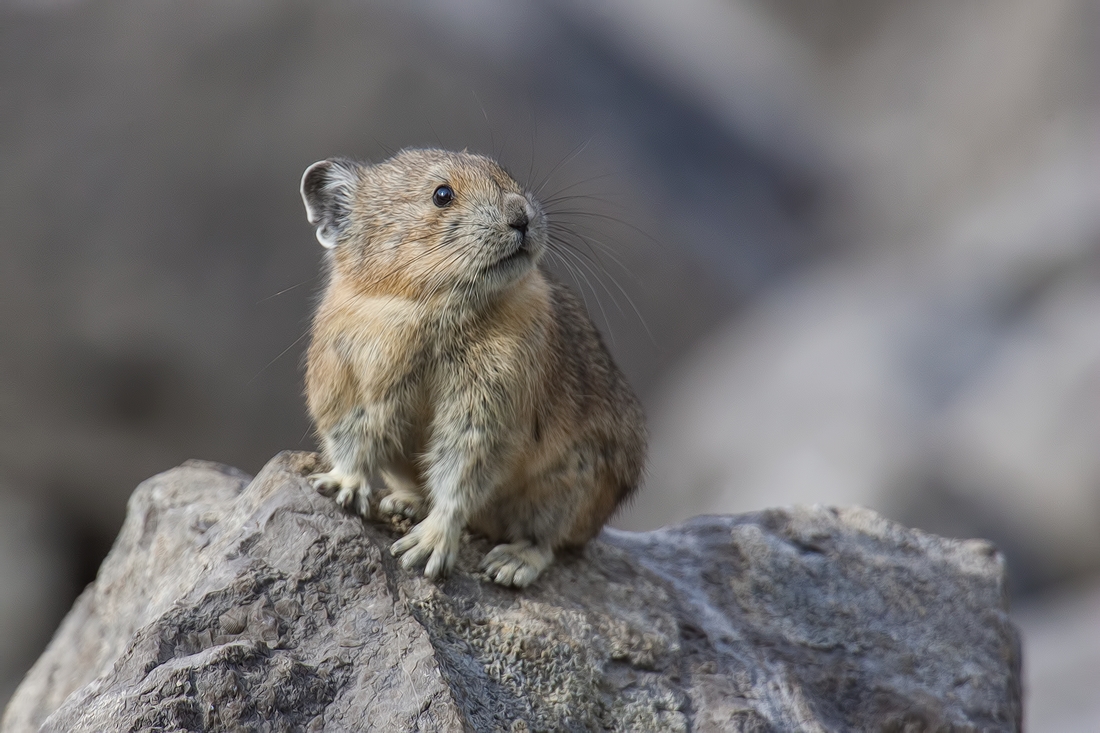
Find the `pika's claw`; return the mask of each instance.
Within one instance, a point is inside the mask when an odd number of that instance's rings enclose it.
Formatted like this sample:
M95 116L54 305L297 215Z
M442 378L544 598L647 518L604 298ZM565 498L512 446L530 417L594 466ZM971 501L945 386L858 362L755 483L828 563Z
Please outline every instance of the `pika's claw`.
M403 516L413 521L417 521L423 518L424 502L418 495L400 491L395 491L382 499L379 506L381 513L393 516Z
M432 580L446 575L453 567L457 557L459 541L459 531L429 515L427 519L414 527L403 537L393 543L389 551L396 557L401 557L401 564L404 569L410 570L426 562L424 574Z
M364 476L350 475L335 471L315 474L308 477L309 482L320 494L330 497L334 495L337 503L346 510L357 513L366 518L371 518L370 501L372 490Z
M354 487L344 485L340 488L335 497L338 504L346 510L360 515L369 519L371 515L370 499L371 495L371 488L366 485L361 485Z
M518 543L497 545L483 559L480 564L481 569L495 582L501 585L521 588L530 585L553 560L553 550L524 541Z
M308 476L307 480L314 489L323 496L330 497L340 488L343 475L336 472L329 472L325 473L315 473Z

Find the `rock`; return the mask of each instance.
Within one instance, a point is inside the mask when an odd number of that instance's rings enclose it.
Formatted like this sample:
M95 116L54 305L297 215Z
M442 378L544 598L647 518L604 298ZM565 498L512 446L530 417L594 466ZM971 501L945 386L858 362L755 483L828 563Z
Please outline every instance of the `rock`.
M1019 641L1006 610L1003 558L988 542L947 540L899 526L865 509L794 508L737 516L698 517L683 525L640 534L608 529L582 553L561 557L532 588L519 592L495 586L472 571L488 544L476 537L464 545L457 572L438 585L401 570L386 550L398 532L391 525L363 522L312 491L302 477L316 465L314 453L282 453L253 480L217 464L190 462L144 482L130 498L127 520L108 558L12 699L0 731L277 730L667 730L820 731L843 730L1019 730L1021 714Z

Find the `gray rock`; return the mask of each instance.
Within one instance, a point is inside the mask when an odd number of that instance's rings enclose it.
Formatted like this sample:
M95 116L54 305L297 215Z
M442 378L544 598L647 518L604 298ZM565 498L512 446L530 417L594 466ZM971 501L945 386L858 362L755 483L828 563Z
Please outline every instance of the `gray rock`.
M438 585L401 570L386 551L398 530L346 514L310 489L303 478L315 465L315 454L283 453L253 480L216 464L190 462L144 482L132 496L125 525L108 559L12 699L0 730L93 731L184 730L653 730L832 731L1019 730L1021 713L1018 637L1006 614L1003 559L988 542L947 540L899 526L863 509L795 508L738 516L699 517L681 526L637 534L608 529L581 554L563 557L531 588L521 592L496 587L472 571L487 545L477 538L465 543L457 572Z

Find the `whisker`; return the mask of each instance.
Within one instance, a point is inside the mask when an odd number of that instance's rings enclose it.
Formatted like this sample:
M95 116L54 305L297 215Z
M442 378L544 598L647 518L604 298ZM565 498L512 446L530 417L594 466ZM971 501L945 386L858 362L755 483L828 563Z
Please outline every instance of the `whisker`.
M532 129L531 146L529 164L529 171L526 180L531 181L534 175L535 157L537 134L537 118L534 114L532 109L531 119L532 123Z
M568 249L558 251L563 257L572 255L576 264L584 268L582 269L578 268L578 272L592 291L604 321L606 325L613 345L616 343L612 324L603 305L599 293L594 287L584 271L586 269L594 276L611 298L622 314L622 309L617 302L613 295L599 276L590 266L586 266L583 260L576 258L576 254L572 252Z
M591 309L588 303L585 288L581 284L581 277L583 277L583 273L579 273L575 265L565 258L563 254L556 250L548 248L547 253L555 258L568 272L570 277L573 281L577 291L581 296L586 312L591 313ZM594 290L593 295L598 299L598 294ZM590 290L591 284L587 283ZM610 332L610 324L608 328Z
M659 245L658 240L650 234L633 223L623 219L600 212L576 209L568 210L548 210L548 214L552 216L575 216L590 219L600 219L618 224L628 228L640 235L653 244Z
M596 181L611 178L611 173L605 173L574 182L550 194L544 199L539 199L545 201L549 201L558 197L565 192L586 184Z
M309 334L309 328L296 339L258 372L245 384L250 385L265 371Z
M645 284L618 256L614 247L598 239L584 235L570 229L559 229L554 233L561 234L567 234L583 241L591 248L593 245L600 248L605 256L609 257L614 263L638 285L644 288ZM594 251L593 253L598 259L599 257ZM608 269L604 267L605 271Z
M293 285L261 299L262 300L257 301L257 305L261 304L271 299L279 296L317 279L318 275L308 279L297 284Z
M583 267L593 275L612 299L616 307L622 315L626 315L614 295L599 276L596 263L584 253L564 241L560 241L556 243L565 248L560 251L563 256L569 256L579 267ZM610 277L610 275L601 264L598 268Z
M486 123L487 128L490 135L490 149L492 150L494 159L498 157L495 142L495 137L493 128L488 116L485 106L478 95L475 89L471 89L471 93L478 104L481 110Z
M572 152L556 165L550 171L539 186L535 190L534 194L537 198L541 193L543 189L549 182L554 174L565 165L586 149L593 138L590 138L585 141L574 148Z
M594 262L587 254L569 245L567 241L559 237L550 239L565 247L567 252L572 252L575 257L580 257L582 263L586 261L590 270L612 298L618 309L625 315L617 300L593 268L598 266L612 282L628 303L646 332L651 343L656 347L657 343L648 324L633 300L611 272L604 266L597 255ZM571 231L572 235L580 237L584 241L583 237ZM628 268L623 268L629 273ZM643 284L638 280L639 285Z
M457 235L451 235L443 240L418 253L402 265L404 270L424 259L433 255L439 251L457 243ZM363 287L369 287L382 282L392 275L387 273L373 280L363 283ZM433 236L433 234L428 234L423 237L410 240L406 240L401 244L410 244L427 240ZM452 264L457 259L451 259L446 264ZM460 250L457 254L461 256L462 252Z

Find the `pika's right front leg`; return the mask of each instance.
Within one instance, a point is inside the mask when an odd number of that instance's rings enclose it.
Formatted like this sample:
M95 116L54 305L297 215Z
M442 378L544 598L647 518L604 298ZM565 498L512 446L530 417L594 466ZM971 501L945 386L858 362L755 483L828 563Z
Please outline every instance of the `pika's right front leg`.
M331 471L310 475L308 481L318 492L326 496L334 496L337 503L347 510L356 512L365 518L371 518L371 500L373 493L369 480L373 470L386 456L395 450L385 419L387 411L381 408L373 410L358 406L351 411L330 430L322 434L323 452L333 467Z
M355 512L366 518L371 517L370 500L373 490L365 473L334 468L332 471L312 474L308 478L311 485L322 495L335 498L336 502L346 510Z

